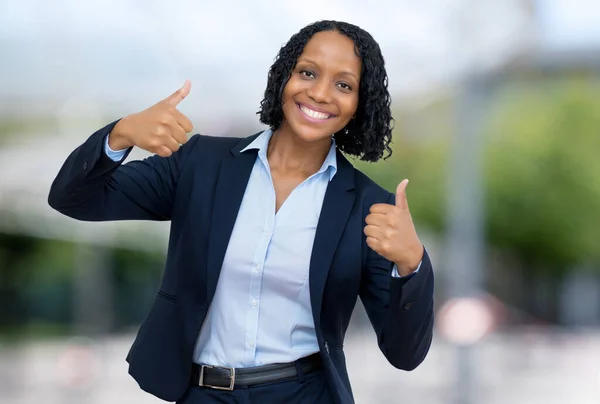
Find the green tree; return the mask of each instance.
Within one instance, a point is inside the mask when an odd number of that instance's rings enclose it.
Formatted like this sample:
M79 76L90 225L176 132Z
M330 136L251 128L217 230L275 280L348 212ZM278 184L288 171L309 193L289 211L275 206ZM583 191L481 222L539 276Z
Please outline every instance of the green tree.
M492 121L485 158L487 232L490 243L510 250L533 269L542 269L562 272L575 264L600 264L600 149L600 86L588 78L550 83L527 90L507 91Z

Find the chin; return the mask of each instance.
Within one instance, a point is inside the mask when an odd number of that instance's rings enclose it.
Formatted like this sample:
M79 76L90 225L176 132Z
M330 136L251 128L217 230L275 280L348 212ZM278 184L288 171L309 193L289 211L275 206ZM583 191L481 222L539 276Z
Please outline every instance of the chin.
M314 143L323 142L327 140L331 140L331 138L334 132L325 131L322 129L312 128L308 128L304 126L299 126L301 127L294 128L294 132L298 138L307 143Z

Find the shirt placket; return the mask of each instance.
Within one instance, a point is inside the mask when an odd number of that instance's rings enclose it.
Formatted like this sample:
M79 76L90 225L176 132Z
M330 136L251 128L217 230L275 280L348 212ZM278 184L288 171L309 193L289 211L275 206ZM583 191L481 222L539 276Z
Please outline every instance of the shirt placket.
M245 363L256 364L256 359L258 328L261 299L261 292L264 269L268 248L272 238L274 229L275 221L274 210L269 208L275 206L275 193L269 173L267 168L263 166L263 187L260 188L267 191L264 196L266 202L263 209L264 219L263 231L258 242L251 269L249 293L248 297L246 314L245 359Z

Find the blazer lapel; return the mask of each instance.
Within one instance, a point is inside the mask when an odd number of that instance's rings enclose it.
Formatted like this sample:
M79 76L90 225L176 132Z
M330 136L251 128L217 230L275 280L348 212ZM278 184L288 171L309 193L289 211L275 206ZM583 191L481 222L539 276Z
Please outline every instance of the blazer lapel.
M249 150L243 153L240 152L260 134L258 134L241 140L231 151L231 155L226 156L221 163L215 191L213 210L209 234L207 265L207 302L211 302L214 294L226 250L250 176L257 154L257 150Z
M319 325L324 287L333 257L355 201L354 184L354 168L338 150L337 157L338 170L327 187L316 231L310 263L309 282L312 311L317 333L321 333Z

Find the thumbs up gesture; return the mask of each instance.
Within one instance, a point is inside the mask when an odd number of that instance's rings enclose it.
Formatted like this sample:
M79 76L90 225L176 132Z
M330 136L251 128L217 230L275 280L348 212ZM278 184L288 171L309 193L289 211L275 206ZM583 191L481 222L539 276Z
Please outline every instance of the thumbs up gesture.
M125 117L116 124L109 136L109 147L114 150L123 150L135 146L166 158L178 150L181 145L187 143L187 135L193 128L191 121L175 107L189 94L191 87L191 82L187 79L183 86L167 98L145 110Z
M423 247L416 232L408 206L406 191L408 180L404 179L398 186L396 192L396 201L395 205L380 203L372 205L366 219L366 225L364 229L367 245L373 250L385 258L395 263L401 276L405 276L416 270L423 257Z

